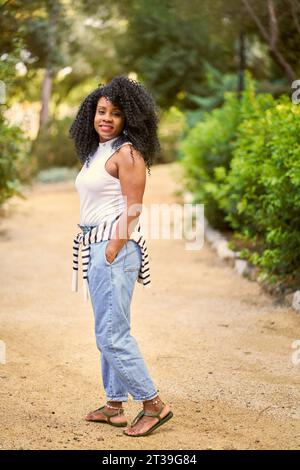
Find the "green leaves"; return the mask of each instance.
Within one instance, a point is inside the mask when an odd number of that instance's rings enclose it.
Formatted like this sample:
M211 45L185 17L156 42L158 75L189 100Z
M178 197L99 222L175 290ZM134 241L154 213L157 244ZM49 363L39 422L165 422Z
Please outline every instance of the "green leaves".
M233 96L227 97L224 106L210 113L190 131L182 145L184 156L182 162L189 180L197 195L197 202L205 203L205 215L214 226L219 227L234 229L236 234L246 247L242 255L260 268L263 279L290 279L299 279L300 273L300 107L292 104L286 95L276 100L269 94L255 94L254 84L248 77L246 89L240 102Z
M30 146L29 142L25 140L20 129L15 126L9 126L0 114L0 205L9 198L15 195L22 197L22 186L21 182L26 181L29 175L30 169L30 163L29 156Z

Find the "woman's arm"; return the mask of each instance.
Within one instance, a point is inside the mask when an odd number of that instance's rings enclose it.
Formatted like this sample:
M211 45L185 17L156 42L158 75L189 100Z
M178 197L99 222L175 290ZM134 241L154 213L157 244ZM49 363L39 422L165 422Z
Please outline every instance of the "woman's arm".
M125 202L127 205L118 222L116 227L115 238L111 239L107 245L105 254L109 263L112 263L117 254L130 237L132 231L131 227L135 225L133 221L138 218L142 210L142 204L146 181L146 167L145 162L141 154L132 147L132 156L129 145L125 145L119 149L117 162L118 172L122 193L125 197Z

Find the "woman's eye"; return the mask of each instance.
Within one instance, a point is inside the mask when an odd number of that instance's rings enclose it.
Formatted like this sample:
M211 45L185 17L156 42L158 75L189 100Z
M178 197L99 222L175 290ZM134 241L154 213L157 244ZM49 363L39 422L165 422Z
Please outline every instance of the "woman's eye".
M114 116L120 117L121 115L121 113L113 113ZM105 111L101 110L99 110L98 113L101 114L105 114Z

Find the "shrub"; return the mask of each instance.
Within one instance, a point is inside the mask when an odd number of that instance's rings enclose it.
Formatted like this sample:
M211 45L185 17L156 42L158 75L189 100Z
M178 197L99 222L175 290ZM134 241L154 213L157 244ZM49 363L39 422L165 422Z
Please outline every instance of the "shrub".
M76 177L78 172L77 168L57 167L53 167L53 168L42 170L37 174L35 180L42 183L48 183L64 181L69 180L74 180Z
M223 107L214 110L210 113L205 113L203 121L201 121L189 132L187 136L182 142L180 146L180 151L184 156L181 161L184 169L184 184L186 188L194 194L194 203L205 203L205 215L212 225L219 228L224 228L228 225L225 219L225 213L219 205L216 195L220 184L228 169L232 155L233 147L236 137L237 128L239 120L239 102L233 93L227 93L225 97L225 102Z
M20 60L20 53L22 45L19 38L13 38L11 42L11 50L9 54L2 54L0 62L0 78L1 82L0 99L1 104L0 107L0 205L2 205L6 200L15 195L25 198L22 194L22 183L29 182L34 169L34 164L31 155L31 143L25 137L21 129L17 126L10 125L4 117L3 113L8 106L7 100L9 99L8 90L10 91L9 95L12 96L15 90L16 84L16 71L15 66Z
M0 206L9 198L15 195L22 197L22 183L29 182L33 169L33 163L30 157L30 142L26 140L20 128L16 126L12 126L8 125L4 118L0 114Z
M179 109L174 106L172 106L169 110L164 112L160 118L159 133L159 137L161 145L161 156L155 160L155 163L167 163L171 162L175 160L178 152L178 147L184 124L184 115Z
M72 119L68 117L60 120L55 120L49 121L45 130L41 131L35 142L33 151L37 164L38 169L41 170L48 169L52 167L73 167L78 164L79 160L77 159L76 154L72 140L68 137L68 132Z
M232 95L227 95L224 106L206 115L190 132L181 145L184 155L182 162L185 172L185 188L194 193L194 202L205 203L205 215L211 224L218 228L228 228L233 231L235 242L230 245L235 248L241 241L244 247L241 252L242 256L260 268L260 278L270 284L275 283L298 287L300 282L300 107L292 104L286 95L276 100L269 94L260 94L256 95L253 82L248 78L246 88L240 101Z
M279 277L282 281L299 286L300 278L300 141L300 110L298 106L291 103L287 97L282 97L261 114L243 121L239 129L239 136L231 164L231 170L227 178L226 189L220 205L228 211L226 218L237 232L236 236L254 242L255 249L243 251L244 256L261 268L262 278L269 274L269 280L276 281ZM227 195L228 204L224 204Z

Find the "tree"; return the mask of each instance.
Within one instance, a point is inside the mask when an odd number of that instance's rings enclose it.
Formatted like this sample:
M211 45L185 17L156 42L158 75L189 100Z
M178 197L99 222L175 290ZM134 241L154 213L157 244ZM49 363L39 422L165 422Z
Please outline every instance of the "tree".
M9 0L0 5L0 24L2 35L0 42L0 51L8 54L12 51L13 45L11 38L14 37L21 38L24 49L35 59L31 61L30 68L35 74L41 69L45 70L41 88L41 97L40 130L44 128L48 119L48 110L53 78L57 72L65 63L65 56L62 45L66 40L69 28L68 22L66 18L65 9L61 0L19 0L9 1Z
M214 30L215 17L211 13L209 3L204 0L201 10L193 10L192 16L185 16L184 11L179 8L176 1L168 0L155 0L151 2L146 0L118 1L114 0L120 12L127 19L128 27L116 44L119 60L127 73L134 71L144 82L154 94L160 106L166 108L173 104L182 107L195 107L186 97L188 92L195 94L205 94L205 71L203 65L206 60L222 70L222 64L228 63L228 50Z
M281 33L286 33L285 24L285 20L286 16L290 17L293 21L294 27L289 30L289 34L295 35L295 33L299 35L299 15L300 11L298 2L291 1L287 2L282 1L276 2L278 9L288 5L288 15L279 15L283 18L280 20L275 4L273 0L267 0L267 21L261 18L261 11L256 11L253 3L249 0L242 0L245 8L251 19L254 21L261 36L268 46L268 49L271 56L284 71L289 80L292 81L296 78L296 71L282 50L282 42Z

